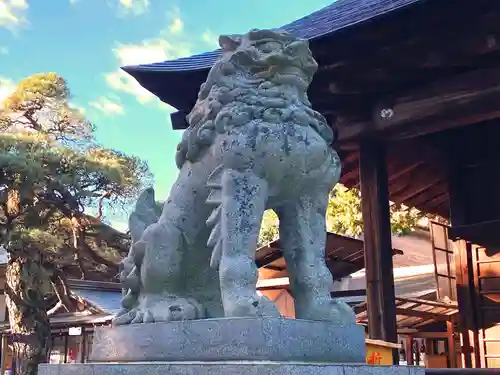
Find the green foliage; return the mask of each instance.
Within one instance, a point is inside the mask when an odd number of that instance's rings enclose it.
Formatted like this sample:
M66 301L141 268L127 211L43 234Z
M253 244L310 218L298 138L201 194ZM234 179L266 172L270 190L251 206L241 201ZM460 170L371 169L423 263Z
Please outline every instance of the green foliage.
M348 189L342 185L337 184L331 193L327 213L327 226L328 230L334 233L355 237L363 234L363 225L361 205L361 197L359 189ZM422 215L419 211L413 208L391 204L390 208L391 230L394 235L404 235L409 233L416 227L418 222Z
M78 257L82 263L92 267L116 265L121 255L111 249L116 245L119 252L126 251L126 241L120 233L84 215L84 208L98 204L102 209L102 200L106 199L116 204L124 204L135 198L151 178L147 164L137 158L118 151L102 147L94 138L94 127L80 112L69 106L70 93L65 80L54 73L43 73L31 76L20 82L16 89L0 106L0 217L1 241L9 251L8 244L15 239L32 243L48 257L63 262L66 268ZM76 233L79 238L77 249L73 247ZM107 232L105 241L99 234L99 230ZM112 247L103 242L113 243Z
M326 217L328 231L334 233L352 237L357 237L363 233L363 224L361 206L361 199L359 190L355 189L349 189L338 183L331 192ZM394 235L403 235L412 231L417 226L418 220L423 216L418 210L401 206L391 205L390 209L391 219L391 230ZM259 244L262 245L277 239L279 236L278 228L279 220L276 214L272 210L268 210L264 215L259 238Z
M355 190L350 190L339 184L337 184L331 192L326 216L327 220L327 227L330 232L353 237L360 235L363 231L363 225L361 209L361 202L359 192Z
M263 216L261 227L259 235L259 247L271 242L279 238L279 220L277 214L272 210L266 210Z

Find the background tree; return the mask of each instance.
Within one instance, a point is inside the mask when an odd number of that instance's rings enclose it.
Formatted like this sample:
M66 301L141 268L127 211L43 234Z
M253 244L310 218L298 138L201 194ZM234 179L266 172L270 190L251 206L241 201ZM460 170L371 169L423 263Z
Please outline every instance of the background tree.
M363 232L363 227L361 203L361 195L359 189L347 189L344 185L337 184L331 193L327 213L327 227L330 232L353 237L359 237ZM391 232L396 235L404 235L414 230L423 214L416 209L400 205L390 204L390 212Z
M359 237L363 232L363 227L360 192L356 189L349 189L338 183L331 192L326 216L327 222L327 230L330 232L352 237ZM400 235L407 234L415 228L422 215L418 210L402 206L398 206L393 204L390 206L391 222L391 229L393 234ZM264 215L259 238L259 244L263 245L277 239L279 236L278 228L279 220L276 214L271 210L267 210Z
M261 227L259 235L259 241L258 245L259 247L271 242L279 238L279 220L277 214L272 210L266 210L263 216Z
M147 165L135 157L128 156L118 151L101 147L94 138L94 127L80 113L69 105L70 93L65 80L54 73L35 74L21 81L14 92L2 104L0 117L0 240L10 256L6 273L6 299L11 329L14 339L14 355L16 360L16 373L20 375L36 375L38 364L47 358L50 333L46 295L52 285L57 294L65 289L64 271L54 263L55 258L67 258L70 253L81 272L81 276L85 277L85 268L90 265L113 271L120 258L112 246L94 246L104 239L97 236L96 227L101 225L99 218L95 220L84 214L84 208L97 205L101 211L104 198L115 204L123 204L138 194L150 177ZM110 236L108 240L125 241L117 236ZM61 306L68 302L60 300ZM99 252L95 248L106 249Z

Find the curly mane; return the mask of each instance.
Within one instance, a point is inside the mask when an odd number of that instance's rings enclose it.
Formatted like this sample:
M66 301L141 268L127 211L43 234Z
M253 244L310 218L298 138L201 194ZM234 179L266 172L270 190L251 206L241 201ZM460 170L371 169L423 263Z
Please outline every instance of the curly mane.
M312 126L330 145L334 140L334 134L323 116L318 112L313 110L307 96L307 89L318 66L312 55L306 40L297 39L287 32L267 30L252 30L243 35L220 36L219 43L223 54L210 70L206 82L201 85L196 104L187 117L189 126L184 133L182 139L177 148L176 162L180 169L186 160L193 162L199 158L204 150L212 144L217 133L222 133L230 129L244 125L253 120L260 120L269 123L292 123L297 126Z

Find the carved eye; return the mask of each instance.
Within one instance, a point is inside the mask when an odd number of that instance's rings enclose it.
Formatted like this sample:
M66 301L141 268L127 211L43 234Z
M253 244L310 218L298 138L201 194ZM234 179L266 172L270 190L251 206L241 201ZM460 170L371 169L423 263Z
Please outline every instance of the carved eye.
M258 46L261 51L265 53L267 53L275 51L280 49L280 44L276 42L266 42L259 45Z
M290 44L292 45L287 46L286 49L286 53L293 55L297 53L298 51L298 49L296 45Z

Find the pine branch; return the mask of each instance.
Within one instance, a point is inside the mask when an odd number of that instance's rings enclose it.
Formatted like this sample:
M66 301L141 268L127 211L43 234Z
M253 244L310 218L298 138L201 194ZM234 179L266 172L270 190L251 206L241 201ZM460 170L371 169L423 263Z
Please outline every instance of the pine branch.
M55 293L60 302L61 306L65 308L67 312L70 312L74 306L74 305L70 297L70 288L66 278L63 272L57 268L53 268L52 274L50 278L51 285L52 285Z

